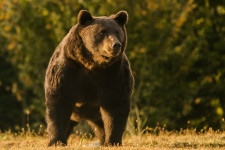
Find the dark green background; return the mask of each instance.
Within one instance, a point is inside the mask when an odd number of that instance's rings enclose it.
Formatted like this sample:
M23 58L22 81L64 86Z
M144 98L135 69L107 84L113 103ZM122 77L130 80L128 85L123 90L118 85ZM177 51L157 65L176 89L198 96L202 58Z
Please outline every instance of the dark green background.
M225 1L221 0L109 0L89 0L1 0L0 5L0 117L0 129L3 130L9 129L18 130L29 123L32 129L38 129L41 123L45 125L44 115L45 111L44 89L43 87L45 72L48 62L55 48L73 25L77 23L77 14L82 9L88 9L94 16L105 15L110 15L123 9L129 13L129 21L127 25L128 39L128 44L126 52L130 60L135 80L135 87L132 99L132 109L129 121L129 125L139 126L143 127L148 126L153 127L158 124L162 126L166 125L168 129L177 129L189 127L200 129L205 129L212 127L215 129L225 129L225 124L223 119L225 115Z

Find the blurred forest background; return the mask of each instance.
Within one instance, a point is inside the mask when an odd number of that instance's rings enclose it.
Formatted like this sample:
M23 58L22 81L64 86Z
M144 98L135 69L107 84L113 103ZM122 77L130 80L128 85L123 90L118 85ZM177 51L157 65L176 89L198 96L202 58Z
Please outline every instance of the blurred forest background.
M43 86L45 73L49 60L55 48L73 25L77 24L77 18L78 12L82 9L88 9L94 16L104 15L108 16L120 10L126 10L129 14L129 20L127 25L128 39L128 44L126 52L130 60L135 80L135 88L132 99L132 110L130 114L129 124L133 124L143 128L147 126L152 127L159 125L163 126L166 125L168 130L190 127L200 129L207 129L212 126L215 129L225 129L225 124L224 120L225 116L225 0L219 0L104 0L42 0L0 0L0 118L0 130L6 130L11 129L15 131L19 130L29 124L32 129L38 129L40 125L45 126L45 105L44 90Z

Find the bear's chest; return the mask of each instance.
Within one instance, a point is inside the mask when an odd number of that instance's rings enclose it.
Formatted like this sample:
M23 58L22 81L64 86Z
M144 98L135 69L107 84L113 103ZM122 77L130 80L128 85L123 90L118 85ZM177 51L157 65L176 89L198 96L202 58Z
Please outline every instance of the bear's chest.
M99 95L99 91L104 91L104 89L102 86L102 77L95 74L81 72L79 71L70 71L69 75L67 75L66 80L66 88L69 89L70 97L74 99L77 103L86 103L96 105L98 105Z

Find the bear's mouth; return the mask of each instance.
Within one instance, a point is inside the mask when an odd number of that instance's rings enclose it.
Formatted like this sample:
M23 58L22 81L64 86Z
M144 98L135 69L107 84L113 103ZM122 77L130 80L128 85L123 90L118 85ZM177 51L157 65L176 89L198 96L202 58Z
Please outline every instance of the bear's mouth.
M118 56L120 53L120 49L119 51L115 51L109 52L106 48L105 50L106 54L103 54L102 57L108 60Z
M101 55L104 59L108 60L112 58L110 57L106 57L108 56Z

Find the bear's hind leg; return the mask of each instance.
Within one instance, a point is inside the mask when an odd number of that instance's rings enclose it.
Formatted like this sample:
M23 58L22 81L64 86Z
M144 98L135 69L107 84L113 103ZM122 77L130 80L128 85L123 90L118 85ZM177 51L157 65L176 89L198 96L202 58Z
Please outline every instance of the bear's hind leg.
M97 120L99 121L88 121L89 125L91 125L91 128L92 126L94 133L95 131L95 135L99 138L100 144L100 145L104 145L105 140L105 136L104 125L102 120Z
M66 135L66 139L68 139L74 128L78 123L79 122L73 121L71 120L69 124L69 125Z

